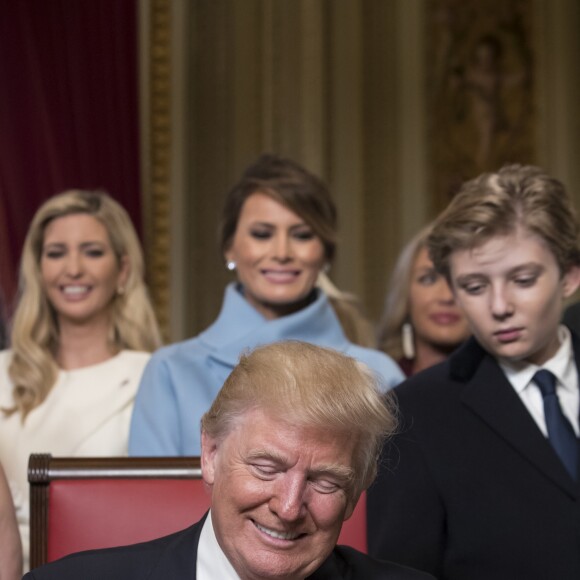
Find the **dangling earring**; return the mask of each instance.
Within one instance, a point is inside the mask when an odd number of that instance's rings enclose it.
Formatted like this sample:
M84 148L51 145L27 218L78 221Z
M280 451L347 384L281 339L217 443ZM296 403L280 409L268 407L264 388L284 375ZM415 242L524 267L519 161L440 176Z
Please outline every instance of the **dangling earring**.
M403 353L406 359L412 360L415 356L414 339L414 335L413 328L410 322L405 322L402 327L402 347Z
M230 260L226 262L226 267L228 271L234 271L236 268L236 262L232 260Z
M328 274L331 268L331 266L329 262L325 262L322 269L323 273Z

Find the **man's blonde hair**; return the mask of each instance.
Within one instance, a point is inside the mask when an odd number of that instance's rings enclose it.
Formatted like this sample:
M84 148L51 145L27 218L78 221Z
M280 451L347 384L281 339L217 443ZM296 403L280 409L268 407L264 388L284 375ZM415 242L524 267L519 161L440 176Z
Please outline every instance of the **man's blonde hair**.
M391 398L381 394L377 378L366 366L352 358L333 350L298 341L286 341L260 347L248 354L244 354L224 384L209 410L202 418L202 430L211 437L219 440L225 438L245 413L253 409L261 409L290 423L305 427L318 427L341 433L346 433L356 441L354 462L355 476L351 492L353 498L358 498L361 492L369 486L376 476L377 460L385 437L393 433L396 426L395 414Z

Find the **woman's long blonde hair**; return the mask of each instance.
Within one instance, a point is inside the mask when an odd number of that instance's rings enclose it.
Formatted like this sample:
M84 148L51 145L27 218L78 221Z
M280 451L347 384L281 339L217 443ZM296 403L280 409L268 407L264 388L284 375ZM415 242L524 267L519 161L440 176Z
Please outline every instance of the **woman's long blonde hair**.
M378 339L379 348L396 360L400 360L404 355L402 345L402 328L405 322L410 322L410 310L409 297L414 263L419 253L426 245L427 239L431 229L430 223L414 236L405 246L401 252L392 272L381 319L379 324Z
M38 210L33 218L24 243L19 274L19 298L14 317L11 336L12 358L8 371L13 384L14 407L4 411L9 414L19 412L24 420L28 413L43 402L56 381L58 370L55 358L59 340L59 331L56 315L44 292L41 280L40 264L45 228L53 220L70 214L88 214L101 222L107 230L113 250L119 262L126 256L130 265L124 292L114 295L109 340L114 351L125 349L147 351L151 352L160 346L161 341L159 329L144 281L144 265L141 247L131 220L123 207L104 192L94 191L70 190L50 198Z

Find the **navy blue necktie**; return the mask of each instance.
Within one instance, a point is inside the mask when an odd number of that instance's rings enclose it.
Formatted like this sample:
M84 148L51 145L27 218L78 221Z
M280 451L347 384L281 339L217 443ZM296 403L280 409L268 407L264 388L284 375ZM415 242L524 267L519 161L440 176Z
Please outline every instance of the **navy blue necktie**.
M556 377L549 371L545 369L541 369L535 373L533 380L539 387L543 397L545 419L547 427L549 440L564 465L573 478L577 479L577 474L579 454L579 443L572 426L563 413L556 392Z

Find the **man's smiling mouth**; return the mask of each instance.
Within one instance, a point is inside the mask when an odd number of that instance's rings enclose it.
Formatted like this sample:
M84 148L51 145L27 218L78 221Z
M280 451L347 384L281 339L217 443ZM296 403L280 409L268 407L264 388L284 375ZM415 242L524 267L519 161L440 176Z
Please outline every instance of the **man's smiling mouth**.
M300 533L292 532L281 532L269 529L260 525L254 521L254 524L260 531L273 538L283 540L294 540L300 536Z

